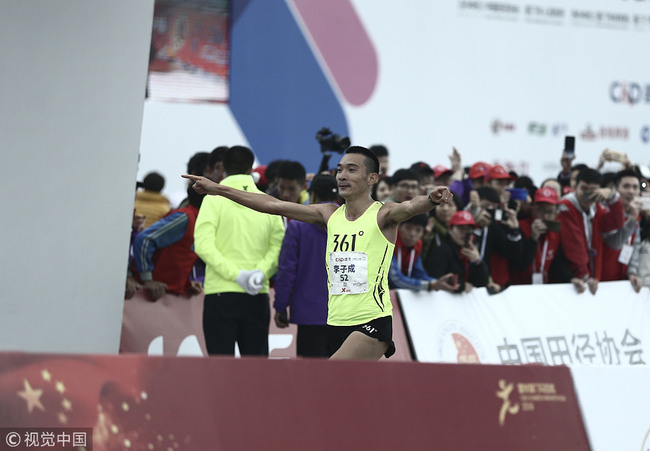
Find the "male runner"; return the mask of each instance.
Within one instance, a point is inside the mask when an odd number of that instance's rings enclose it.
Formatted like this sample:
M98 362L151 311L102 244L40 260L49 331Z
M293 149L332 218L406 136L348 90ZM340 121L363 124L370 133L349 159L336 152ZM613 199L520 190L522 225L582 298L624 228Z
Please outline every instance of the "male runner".
M438 186L428 196L422 195L401 203L388 202L384 204L371 199L371 188L378 180L379 163L377 157L365 147L355 146L348 148L337 167L337 180L340 196L345 199L346 203L338 208L334 203L303 205L279 200L267 195L236 190L213 182L201 176L187 175L182 176L195 181L194 188L197 192L221 196L260 212L284 216L301 221L321 225L327 228L328 236L326 261L328 272L329 291L328 314L328 338L333 352L332 359L367 359L378 360L383 355L389 357L396 351L392 339L392 309L388 286L388 275L399 223L411 217L428 212L438 204L452 202L452 196L447 187Z

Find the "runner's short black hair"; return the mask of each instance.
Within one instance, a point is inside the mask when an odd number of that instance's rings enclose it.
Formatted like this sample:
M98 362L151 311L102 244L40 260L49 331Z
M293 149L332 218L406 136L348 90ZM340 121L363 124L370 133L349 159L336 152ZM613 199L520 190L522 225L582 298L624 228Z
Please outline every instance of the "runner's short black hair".
M380 165L377 156L373 152L368 149L364 147L358 146L351 146L346 150L345 154L362 154L365 158L365 165L368 173L379 173L379 169Z

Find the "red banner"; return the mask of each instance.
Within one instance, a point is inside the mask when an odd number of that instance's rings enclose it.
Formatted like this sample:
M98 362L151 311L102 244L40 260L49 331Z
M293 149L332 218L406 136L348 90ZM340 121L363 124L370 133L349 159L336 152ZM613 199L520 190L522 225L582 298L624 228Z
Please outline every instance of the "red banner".
M229 46L229 3L223 0L211 0L195 3L178 0L157 0L155 4L149 70L148 97L155 100L194 101L228 101Z
M468 449L589 450L569 370L565 367L469 365L335 361L320 359L199 358L183 357L37 355L0 353L0 424L4 433L12 428L92 427L94 450L132 449L136 450L161 449L196 450L221 449L335 449L361 447L371 449Z

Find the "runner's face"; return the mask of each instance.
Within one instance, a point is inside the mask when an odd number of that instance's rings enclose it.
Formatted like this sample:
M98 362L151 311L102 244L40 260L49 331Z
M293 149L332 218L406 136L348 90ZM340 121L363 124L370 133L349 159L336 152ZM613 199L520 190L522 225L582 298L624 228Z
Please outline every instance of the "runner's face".
M339 190L339 195L344 198L357 194L367 192L368 194L373 183L372 174L368 174L367 169L364 163L365 157L360 154L345 154L338 165L337 170L336 178Z

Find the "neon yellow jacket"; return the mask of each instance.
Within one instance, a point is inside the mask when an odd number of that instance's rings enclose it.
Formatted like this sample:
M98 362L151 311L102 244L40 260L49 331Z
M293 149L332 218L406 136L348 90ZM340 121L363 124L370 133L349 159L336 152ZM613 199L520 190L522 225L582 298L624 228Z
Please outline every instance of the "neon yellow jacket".
M195 251L206 264L204 291L208 294L228 292L245 292L235 281L241 270L261 269L265 276L264 287L259 293L268 293L269 285L269 278L273 276L277 270L279 254L285 231L281 217L258 212L238 204L222 196L206 196L203 200L195 226L194 235ZM241 190L260 193L250 175L242 174L227 177L220 184Z

